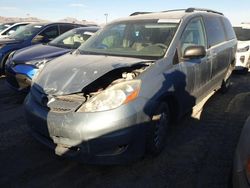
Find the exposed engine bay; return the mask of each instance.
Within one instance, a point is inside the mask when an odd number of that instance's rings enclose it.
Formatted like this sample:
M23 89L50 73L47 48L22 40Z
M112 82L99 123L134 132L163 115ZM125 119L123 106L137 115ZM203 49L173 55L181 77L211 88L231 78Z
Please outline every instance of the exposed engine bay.
M78 108L83 104L93 97L97 95L103 91L111 86L124 81L132 80L136 78L153 64L148 62L146 63L141 63L130 67L126 67L115 69L105 74L84 88L82 90L80 93L76 93L67 95L55 96L48 96L48 100L47 105L50 111L59 113L72 112L77 111Z

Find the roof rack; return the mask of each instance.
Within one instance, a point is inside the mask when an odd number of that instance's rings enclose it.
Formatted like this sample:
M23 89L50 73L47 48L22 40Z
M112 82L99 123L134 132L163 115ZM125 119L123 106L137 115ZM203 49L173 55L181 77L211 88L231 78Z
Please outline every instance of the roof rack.
M130 15L130 16L134 16L142 14L149 14L153 12L135 12L131 14Z
M160 11L162 12L166 12L179 11L185 11L187 9L172 9L173 10Z
M184 11L187 12L201 11L204 11L218 14L223 15L223 13L216 11L208 9L196 8L190 7L192 8L188 8Z
M161 12L165 12L180 11L184 11L188 13L196 11L202 11L209 12L217 14L223 15L223 13L209 9L198 8L190 7L191 8L183 9L176 9L164 11ZM129 16L133 16L143 14L149 14L154 12L135 12L133 13Z

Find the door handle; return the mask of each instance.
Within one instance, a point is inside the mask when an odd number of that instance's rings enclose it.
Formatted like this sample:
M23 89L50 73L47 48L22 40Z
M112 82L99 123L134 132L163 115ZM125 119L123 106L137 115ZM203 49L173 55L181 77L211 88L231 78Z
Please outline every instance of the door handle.
M218 56L216 55L218 54L214 52L210 55L212 55L212 57Z

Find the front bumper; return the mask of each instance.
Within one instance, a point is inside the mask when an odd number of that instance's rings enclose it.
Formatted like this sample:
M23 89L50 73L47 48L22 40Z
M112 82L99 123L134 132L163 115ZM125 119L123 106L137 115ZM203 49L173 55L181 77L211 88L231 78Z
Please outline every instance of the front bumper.
M21 65L10 66L6 66L6 80L9 86L15 90L18 91L22 91L27 92L29 89L30 88L33 76L35 75L38 69L35 68L35 67L28 65L21 64Z
M234 172L233 177L233 188L249 188L250 186L247 180L247 178L244 171L239 171L241 172Z
M66 157L86 163L111 164L125 163L133 161L139 158L144 154L145 148L145 143L146 129L150 118L145 114L142 109L137 108L132 105L130 106L125 105L113 110L103 112L89 113L80 113L76 112L66 113L60 113L50 112L38 104L33 100L31 95L28 95L25 101L26 117L28 125L33 135L41 142L53 149L57 155ZM139 99L136 106L142 106L146 101Z

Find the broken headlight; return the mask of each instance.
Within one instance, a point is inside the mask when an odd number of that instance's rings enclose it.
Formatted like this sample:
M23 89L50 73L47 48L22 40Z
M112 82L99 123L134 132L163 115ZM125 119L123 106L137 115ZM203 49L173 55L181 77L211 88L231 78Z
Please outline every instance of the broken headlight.
M42 59L40 60L35 60L27 62L24 64L32 65L39 69L42 68L43 68L43 66L50 60L46 59Z
M243 53L241 52L247 52L249 50L249 46L247 46L243 48L239 48L238 47L237 52Z
M136 99L139 93L141 81L139 80L129 80L131 81L127 81L116 84L107 88L107 89L103 91L99 94L93 97L79 108L78 112L95 112L109 110L116 108L124 104L126 104L135 99Z

